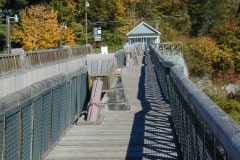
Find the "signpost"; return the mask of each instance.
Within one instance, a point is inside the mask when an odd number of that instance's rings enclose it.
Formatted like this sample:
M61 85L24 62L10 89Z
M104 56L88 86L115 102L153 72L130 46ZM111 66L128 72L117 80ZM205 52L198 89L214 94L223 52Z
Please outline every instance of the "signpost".
M101 27L94 27L94 32L93 30L94 34L94 41L96 42L96 46L98 46L98 45L101 41Z
M94 27L94 41L97 42L101 41L101 27Z

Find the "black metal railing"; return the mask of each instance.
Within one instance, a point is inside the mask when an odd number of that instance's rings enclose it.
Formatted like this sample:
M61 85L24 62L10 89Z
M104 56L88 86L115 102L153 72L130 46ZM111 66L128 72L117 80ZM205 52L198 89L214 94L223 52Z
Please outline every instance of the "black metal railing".
M29 159L38 160L43 158L58 142L61 136L64 135L65 131L73 125L83 110L88 98L87 73L86 67L82 67L81 69L72 73L58 75L34 84L28 87L4 97L0 98L0 159L13 160L25 160Z
M166 100L170 103L173 123L181 145L181 149L184 155L184 160L191 160L195 159L202 160L237 160L240 156L240 126L211 100L201 91L184 75L180 66L164 59L163 55L161 55L159 50L151 48L150 53L152 56L152 60L155 65L155 70Z

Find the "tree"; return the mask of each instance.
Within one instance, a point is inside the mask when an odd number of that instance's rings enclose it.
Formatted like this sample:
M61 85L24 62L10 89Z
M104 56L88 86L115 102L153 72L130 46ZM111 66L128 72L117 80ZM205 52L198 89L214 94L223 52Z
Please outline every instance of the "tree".
M116 20L123 20L124 19L125 7L124 8L122 0L116 0L115 3L115 14L114 15Z
M3 7L6 2L6 0L0 0L0 7Z
M154 19L159 17L159 13L158 9L160 5L157 3L160 3L155 0L149 0L147 1L142 1L137 4L137 8L136 8L138 11L138 15L143 18L148 19Z
M73 22L72 21L70 28L71 26L74 36L74 43L80 44L84 44L85 42L85 27L79 23Z
M20 10L24 8L28 5L28 0L10 0L12 1L6 0L4 6L6 9Z
M59 45L60 33L60 27L57 20L57 12L52 9L50 11L45 5L42 4L33 6L27 8L20 13L21 20L19 24L14 26L13 28L13 32L12 39L17 43L21 44L21 45L26 51L39 49L46 48L58 47ZM68 30L72 36L74 35L70 32L72 32L69 28ZM71 46L73 44L72 40L71 42Z
M172 1L167 0L163 0L157 4L158 8L159 16L161 16L164 21L164 22L162 23L167 23L170 30L172 29L182 32L182 34L188 34L190 29L191 24L190 22L190 18L188 14L188 3L186 3L186 0L170 0Z
M199 37L197 38L191 39L189 43L188 44L188 48L186 51L185 49L186 53L185 57L187 61L189 69L192 75L199 77L207 75L212 75L213 73L217 75L229 72L229 73L233 71L234 67L234 64L233 55L226 52L225 52L219 48L214 40L210 38L206 37Z
M67 45L74 46L75 42L75 38L74 31L70 28L63 28L62 35L63 45Z
M115 0L88 0L89 4L88 13L88 19L89 23L100 22L108 21L113 20L114 14L114 8ZM80 16L84 23L85 13L85 4L84 0L80 0L78 1L82 3L77 4L80 5L77 7L81 10L77 10L79 11L81 15Z
M53 0L50 2L50 6L55 10L59 12L57 12L58 14L58 18L59 22L64 23L69 23L74 20L74 15L75 15L77 11L76 7L77 7L76 1L75 3L74 0Z
M125 18L126 14L125 13L126 8L124 6L122 0L116 0L115 5L115 16L114 14L115 18L114 16L116 22L118 25L116 27L116 31L120 33L125 35L128 32L129 26L128 24L122 22L126 19Z
M226 19L229 12L229 5L226 5L229 3L222 2L222 0L193 0L189 1L188 13L190 16L190 20L192 24L191 29L191 35L197 37L195 36L202 35L208 35L211 33L211 29L216 26L220 25L225 22Z
M223 48L227 47L227 48L232 50L233 54L234 53L240 52L240 17L230 17L229 20L224 23L220 26L215 27L211 30L212 34L211 32L212 37L214 37L217 41L220 47Z
M210 58L206 57L205 54L201 51L199 49L202 44L200 39L195 38L193 41L193 39L189 39L191 40L185 45L187 46L184 50L186 62L190 73L190 76L197 77L202 77L208 75L210 75L213 71L212 66L211 68L211 63Z

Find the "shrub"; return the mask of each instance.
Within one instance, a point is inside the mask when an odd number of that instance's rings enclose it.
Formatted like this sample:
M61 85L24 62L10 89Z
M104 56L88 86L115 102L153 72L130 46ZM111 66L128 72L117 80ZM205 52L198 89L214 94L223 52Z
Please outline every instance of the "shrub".
M217 100L216 101L217 105L222 108L225 112L229 114L235 111L238 111L236 112L240 111L240 104L237 100L231 99L219 99Z
M216 42L212 39L207 37L200 37L192 39L187 43L187 45L184 49L185 57L188 64L188 68L190 72L190 75L198 77L200 77L208 75L212 75L213 72L218 73L224 73L227 71L232 71L234 67L233 55L231 54L226 53L221 49L217 46Z

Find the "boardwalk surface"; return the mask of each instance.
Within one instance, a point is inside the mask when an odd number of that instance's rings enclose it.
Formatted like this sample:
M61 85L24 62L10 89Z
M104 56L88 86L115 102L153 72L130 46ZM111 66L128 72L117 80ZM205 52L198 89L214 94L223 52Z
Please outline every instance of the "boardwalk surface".
M170 119L170 106L164 101L156 80L155 74L149 56L145 56L142 62L146 65L132 66L129 68L124 68L122 71L123 82L125 95L129 101L130 111L110 111L106 109L101 110L101 114L105 117L101 124L102 125L75 125L62 137L58 144L49 154L45 159L48 160L52 159L56 160L79 159L112 159L151 159L174 160L180 159L180 156L178 146L176 142Z

